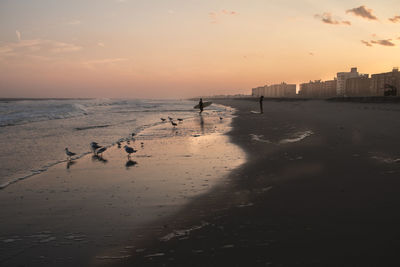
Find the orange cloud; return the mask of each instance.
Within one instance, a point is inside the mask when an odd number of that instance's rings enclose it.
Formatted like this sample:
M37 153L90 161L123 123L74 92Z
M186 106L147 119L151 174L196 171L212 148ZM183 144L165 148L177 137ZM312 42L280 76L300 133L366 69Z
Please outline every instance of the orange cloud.
M371 9L369 9L364 6L361 6L359 7L347 10L346 13L350 13L356 16L359 16L366 19L371 20L378 20L377 17L372 14L373 12L373 10Z
M395 16L391 18L387 19L390 21L394 23L400 22L400 16L398 15L396 16Z
M321 20L323 23L335 25L341 25L339 24L346 25L351 25L351 22L349 21L343 21L337 20L332 17L331 13L327 12L324 12L322 15L316 14L314 17L317 19Z
M369 42L364 40L361 40L361 44L362 43L367 46L370 47L373 45Z
M376 41L372 40L371 43L380 45L385 46L395 46L395 45L392 41L391 43L391 39L388 39L384 40L378 40Z

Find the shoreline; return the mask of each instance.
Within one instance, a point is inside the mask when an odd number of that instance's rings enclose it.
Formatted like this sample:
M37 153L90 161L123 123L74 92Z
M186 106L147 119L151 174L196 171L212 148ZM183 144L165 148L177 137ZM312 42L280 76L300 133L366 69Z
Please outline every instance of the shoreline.
M177 216L187 216L180 221L176 237L170 240L161 239L172 231L165 230L146 242L146 253L137 253L123 265L154 266L293 266L370 266L395 265L399 263L397 255L400 217L396 211L400 202L399 189L400 157L396 148L400 146L400 127L398 119L399 110L383 105L332 103L321 101L284 103L280 102L268 102L264 107L264 114L251 114L251 110L257 110L258 104L253 101L232 99L219 100L213 99L215 102L233 107L238 110L232 124L232 131L228 133L232 142L244 149L248 158L247 163L231 173L225 186L216 189L192 203ZM296 139L297 134L312 131L310 135ZM284 143L278 141L286 139L299 141ZM250 135L257 135L259 139L254 139Z
M0 191L0 200L4 206L0 219L3 223L0 233L0 263L10 266L25 265L33 266L54 265L60 266L113 264L131 257L131 248L145 238L144 232L156 233L165 228L157 223L165 218L174 214L193 199L197 198L224 181L225 174L244 161L241 150L228 142L228 137L223 134L229 129L230 118L225 118L222 122L214 113L185 120L174 129L169 123L162 124L143 130L134 143L130 142L138 151L128 162L126 152L114 145L107 149L103 158L87 155L68 164L60 164L43 173L6 188ZM219 166L214 166L209 162L219 162ZM220 150L226 151L221 155Z

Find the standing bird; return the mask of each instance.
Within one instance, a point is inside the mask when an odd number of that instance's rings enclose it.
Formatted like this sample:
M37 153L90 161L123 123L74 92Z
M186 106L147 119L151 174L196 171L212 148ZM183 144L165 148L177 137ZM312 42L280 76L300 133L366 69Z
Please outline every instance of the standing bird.
M132 138L135 138L133 137L137 134L134 133L131 133Z
M219 117L220 120L224 119L222 118L224 117Z
M172 120L170 121L174 128L175 127L178 125Z
M173 119L173 117L172 119L169 115L168 118L171 122Z
M70 160L72 156L75 156L77 154L75 153L74 153L68 150L68 148L65 148L65 152L68 157L68 160Z
M162 122L165 122L167 120L164 118L160 118Z
M105 147L101 147L101 148L97 150L96 155L99 155L100 153L100 157L102 157L102 153L105 151L106 151L107 148Z
M90 146L92 150L94 154L96 150L102 147L103 146L99 146L97 142L92 142L91 141Z
M126 145L124 147L126 152L128 153L128 159L130 156L130 154L135 153L138 151L134 149L133 148Z
M183 122L183 119L181 118L176 119L180 122Z

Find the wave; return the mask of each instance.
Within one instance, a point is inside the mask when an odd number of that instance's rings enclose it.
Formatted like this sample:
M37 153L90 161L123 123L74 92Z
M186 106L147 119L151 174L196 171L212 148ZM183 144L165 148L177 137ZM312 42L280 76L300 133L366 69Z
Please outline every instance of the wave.
M51 101L29 101L7 102L0 103L0 127L21 125L34 122L60 119L64 119L72 117L88 115L89 111L85 105L79 103L75 103L70 100L60 103L60 101L53 100Z

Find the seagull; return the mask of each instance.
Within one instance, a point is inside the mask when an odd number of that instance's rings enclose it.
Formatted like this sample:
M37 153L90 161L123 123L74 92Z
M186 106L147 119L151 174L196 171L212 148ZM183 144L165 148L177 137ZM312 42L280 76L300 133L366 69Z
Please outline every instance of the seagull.
M165 122L167 120L164 118L160 118L162 122Z
M128 157L130 157L130 154L135 153L138 151L134 149L133 148L126 145L124 147L126 152L128 153Z
M71 159L71 157L76 155L76 153L74 153L68 150L68 148L65 148L65 152L68 157L68 159Z
M184 120L181 118L176 119L180 122L182 122Z
M172 120L170 121L174 128L175 127L178 125Z
M91 141L90 146L92 150L94 154L96 150L102 147L103 146L99 146L97 142L92 142Z
M103 155L101 154L105 151L106 151L107 148L105 147L101 147L101 148L97 150L96 154L99 155L99 153L101 157Z

